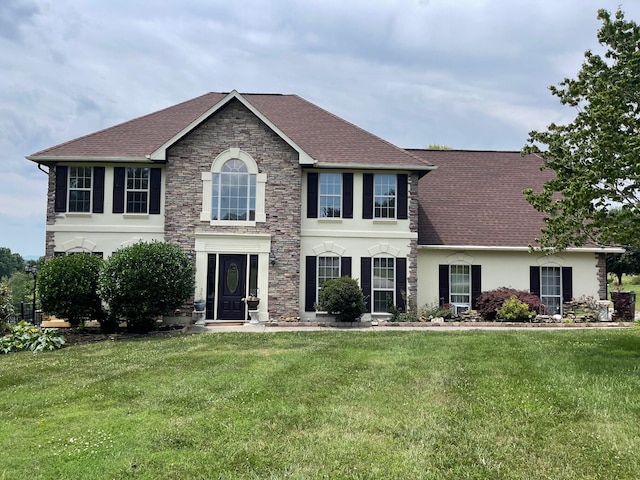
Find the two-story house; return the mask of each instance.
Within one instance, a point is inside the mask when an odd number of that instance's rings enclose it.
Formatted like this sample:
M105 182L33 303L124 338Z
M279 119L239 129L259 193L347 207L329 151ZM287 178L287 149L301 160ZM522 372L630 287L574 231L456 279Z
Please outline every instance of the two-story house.
M247 94L212 93L36 153L26 158L48 168L49 180L46 237L46 256L77 251L92 252L106 257L119 248L140 241L166 241L180 246L195 259L196 275L194 298L205 298L207 321L247 319L247 308L242 299L250 295L260 296L259 319L315 318L318 289L325 280L347 275L358 279L367 299L367 318L385 315L390 305L404 306L406 298L418 304L440 301L460 309L472 307L474 295L482 289L506 285L547 290L559 274L567 292L569 268L574 267L588 280L571 287L580 294L602 295L602 250L570 252L560 260L560 270L537 269L544 280L523 285L534 277L532 266L543 267L549 263L528 251L543 221L523 199L521 186L539 186L541 177L528 166L525 174L505 179L502 196L489 197L479 185L502 168L519 168L512 155L506 165L500 155L405 150L395 146L295 95ZM497 228L501 206L509 201L520 236L512 242L505 228ZM527 269L514 268L513 248ZM557 258L548 265L557 267ZM519 229L517 221L527 226Z

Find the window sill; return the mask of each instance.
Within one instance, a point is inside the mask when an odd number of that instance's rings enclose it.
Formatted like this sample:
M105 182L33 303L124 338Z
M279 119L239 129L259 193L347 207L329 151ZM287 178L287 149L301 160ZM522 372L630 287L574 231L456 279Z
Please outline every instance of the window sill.
M343 219L341 218L317 218L318 222L323 223L342 223Z
M257 222L255 221L245 221L223 220L209 220L209 224L212 226L256 226Z
M90 212L66 212L64 217L81 218L88 218L92 217L92 213Z
M376 218L378 219L373 219L373 223L376 224L388 224L393 225L397 224L397 220L395 219L390 219L392 218L387 219L381 218Z
M124 215L123 213L123 218L128 219L135 219L148 218L149 216L149 214L145 213L125 213Z

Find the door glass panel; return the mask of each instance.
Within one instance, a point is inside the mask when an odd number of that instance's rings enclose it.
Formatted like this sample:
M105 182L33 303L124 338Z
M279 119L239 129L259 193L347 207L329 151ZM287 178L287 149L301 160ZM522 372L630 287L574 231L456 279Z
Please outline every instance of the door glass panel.
M238 266L234 263L231 263L228 268L226 277L227 288L230 293L236 292L238 288L239 278Z

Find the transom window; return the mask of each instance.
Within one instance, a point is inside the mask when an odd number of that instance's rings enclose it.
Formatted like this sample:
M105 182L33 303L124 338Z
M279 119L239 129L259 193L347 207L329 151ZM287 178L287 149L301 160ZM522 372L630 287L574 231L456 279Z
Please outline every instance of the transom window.
M467 310L471 308L471 280L470 265L450 265L450 304L454 307L455 312Z
M69 190L68 212L91 212L92 167L69 167Z
M126 213L148 213L149 184L149 168L145 167L132 167L127 168L126 181Z
M372 288L373 300L372 304L373 312L387 312L390 306L394 305L395 291L395 263L394 258L379 257L373 259L372 266L373 270L372 283Z
M342 174L336 173L321 173L319 176L319 218L341 218L342 193Z
M326 281L333 279L340 278L341 274L340 267L340 257L336 256L322 256L317 258L317 281L318 293Z
M393 219L396 215L396 175L384 174L376 174L374 177L374 218L388 218Z
M225 162L222 166L220 173L213 173L212 190L212 220L225 220L238 221L255 220L256 200L256 175L248 172L247 166L241 159L232 159Z
M562 298L561 267L546 267L542 266L540 273L540 298L546 308L546 313L550 315L561 314Z

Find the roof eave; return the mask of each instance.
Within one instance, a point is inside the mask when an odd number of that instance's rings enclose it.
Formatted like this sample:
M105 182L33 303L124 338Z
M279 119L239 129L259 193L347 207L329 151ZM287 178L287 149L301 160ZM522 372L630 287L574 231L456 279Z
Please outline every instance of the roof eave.
M423 245L418 245L418 249L431 250L457 250L480 251L518 251L527 252L539 250L539 247L521 246L494 246L472 245L434 245L436 244L427 245L421 244ZM618 247L572 247L562 250L566 252L577 253L624 253L625 249Z
M65 163L161 163L161 161L152 160L149 156L124 157L90 156L61 156L39 155L31 155L24 158L39 164L52 164L64 162Z
M439 167L432 165L413 165L399 164L395 165L387 164L353 163L344 163L324 162L318 161L312 166L319 168L355 169L354 168L366 170L397 170L420 171L428 172L429 171L435 170Z
M156 161L166 161L166 153L169 148L229 102L234 99L239 101L296 151L298 152L300 165L314 165L316 161L266 117L238 92L233 90L209 109L197 118L166 142L149 155L150 159Z

